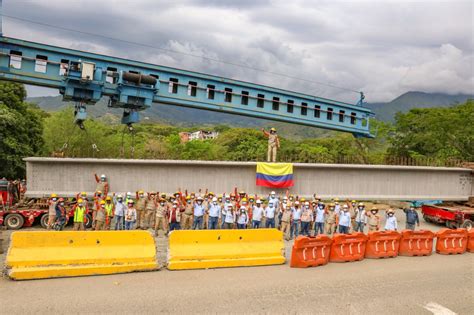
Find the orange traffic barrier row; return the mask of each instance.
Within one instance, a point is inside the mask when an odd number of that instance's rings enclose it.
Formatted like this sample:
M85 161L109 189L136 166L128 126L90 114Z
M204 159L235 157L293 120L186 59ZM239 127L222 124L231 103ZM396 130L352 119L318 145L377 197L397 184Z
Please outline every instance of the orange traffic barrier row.
M471 229L468 234L468 240L467 251L473 253L474 253L474 229Z
M458 229L454 230L448 229L442 229L435 234L437 235L436 252L439 254L443 254L447 255L454 254L461 254L465 252L467 248L468 238L468 233L466 229Z
M459 229L453 230L447 229L443 229L436 233L428 230L421 230L417 231L405 230L401 232L393 231L385 231L369 232L368 236L363 233L343 234L335 234L332 239L324 235L319 235L316 237L298 237L295 241L293 246L290 267L306 267L326 265L329 262L346 262L359 261L365 258L381 258L403 256L427 256L432 254L433 248L434 238L437 237L436 248L436 252L440 254L461 254L467 251L474 252L474 229L468 232L464 229Z
M426 230L413 231L411 230L405 230L401 232L401 236L399 248L399 255L404 256L427 256L432 254L433 248L433 240L435 235L432 231Z
M365 255L365 249L367 240L367 236L363 233L359 232L358 233L348 234L335 234L333 238L333 242L331 246L330 257L330 262L344 262L359 261L364 259Z
M378 231L374 232L369 232L366 247L365 254L365 258L379 258L396 257L398 256L400 239L401 237L400 233L393 231Z
M327 264L329 260L330 248L332 243L332 239L327 236L323 235L319 235L315 237L298 236L295 241L292 250L290 266L303 268L308 267L318 266Z

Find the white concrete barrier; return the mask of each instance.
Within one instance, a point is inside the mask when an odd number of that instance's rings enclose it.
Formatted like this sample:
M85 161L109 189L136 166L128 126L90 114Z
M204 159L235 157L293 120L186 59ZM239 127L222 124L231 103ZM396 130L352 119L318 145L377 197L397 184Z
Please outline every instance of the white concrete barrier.
M255 186L256 162L191 161L161 160L98 159L50 158L29 157L25 159L27 167L28 196L43 196L53 192L63 195L74 195L82 191L92 193L95 188L94 173L108 175L111 192L133 192L140 190L173 193L179 188L186 189L190 192L203 191L207 188L217 194L232 192L235 188L260 195L267 195L271 189ZM368 165L326 164L316 164L294 163L294 177L295 185L290 191L308 197L315 193L324 198L336 197L363 200L418 200L422 199L467 200L471 194L473 183L472 170L463 168Z

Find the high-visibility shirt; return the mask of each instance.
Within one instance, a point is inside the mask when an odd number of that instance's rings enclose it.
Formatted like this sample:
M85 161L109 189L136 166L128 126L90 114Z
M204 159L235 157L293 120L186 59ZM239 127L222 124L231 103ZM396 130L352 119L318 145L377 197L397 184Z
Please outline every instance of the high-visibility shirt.
M83 223L84 221L84 217L86 209L85 207L78 207L80 206L76 207L74 214L74 222L79 223Z
M113 216L112 209L113 211L113 204L107 204L106 202L105 207L105 208L107 216Z

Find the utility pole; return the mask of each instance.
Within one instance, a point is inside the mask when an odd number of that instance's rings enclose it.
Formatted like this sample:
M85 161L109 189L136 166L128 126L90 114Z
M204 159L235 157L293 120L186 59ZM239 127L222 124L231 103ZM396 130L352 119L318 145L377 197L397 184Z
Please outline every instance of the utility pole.
M3 10L2 1L4 0L0 0L0 36L3 36L2 24Z

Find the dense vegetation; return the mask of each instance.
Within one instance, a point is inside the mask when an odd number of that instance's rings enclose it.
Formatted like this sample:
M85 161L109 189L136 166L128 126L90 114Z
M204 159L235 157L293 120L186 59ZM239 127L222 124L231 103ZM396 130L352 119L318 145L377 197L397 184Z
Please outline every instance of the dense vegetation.
M63 151L66 156L75 157L170 159L209 160L228 160L247 161L264 160L266 153L266 141L260 130L248 128L231 128L227 126L204 127L221 132L216 140L180 142L179 132L190 129L160 124L137 124L132 134L124 126L115 123L116 118L106 115L99 119L90 119L85 122L86 132L73 125L73 109L69 108L49 114L30 104L24 102L26 94L22 85L0 81L0 176L13 177L24 177L24 164L21 159L26 156L38 155L49 156L56 152ZM394 124L371 120L371 128L376 135L376 139L356 139L350 134L331 132L322 137L298 140L286 139L283 132L279 157L280 161L335 163L386 163L388 159L396 158L433 159L439 164L451 159L474 161L474 101L469 101L463 104L448 108L414 109L405 114L398 114Z

